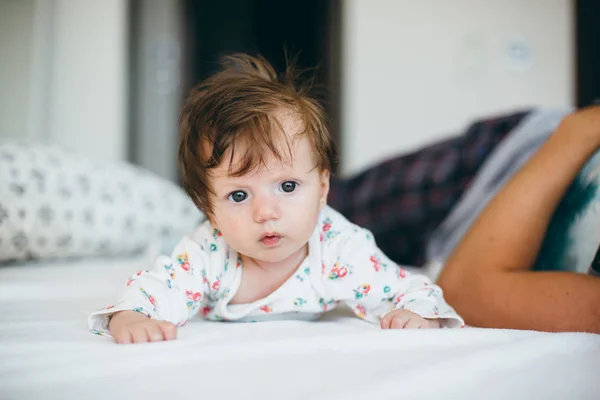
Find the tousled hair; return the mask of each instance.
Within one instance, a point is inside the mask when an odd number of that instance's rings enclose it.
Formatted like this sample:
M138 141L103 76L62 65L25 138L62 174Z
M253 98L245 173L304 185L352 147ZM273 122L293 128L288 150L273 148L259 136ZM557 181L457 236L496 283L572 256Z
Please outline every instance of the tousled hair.
M221 164L226 153L230 149L229 172L231 176L240 176L264 165L270 154L281 161L291 160L292 143L282 128L278 115L288 113L301 121L302 129L292 140L305 136L310 140L316 169L335 173L338 163L338 154L331 132L329 121L321 104L311 94L312 82L300 80L302 72L294 67L293 62L288 62L285 72L279 76L265 59L244 54L235 54L223 58L220 70L192 89L184 104L179 117L179 136L178 161L184 188L199 209L209 216L212 211L209 195L214 192L209 183L210 170ZM236 151L243 151L240 163L234 168L232 162Z

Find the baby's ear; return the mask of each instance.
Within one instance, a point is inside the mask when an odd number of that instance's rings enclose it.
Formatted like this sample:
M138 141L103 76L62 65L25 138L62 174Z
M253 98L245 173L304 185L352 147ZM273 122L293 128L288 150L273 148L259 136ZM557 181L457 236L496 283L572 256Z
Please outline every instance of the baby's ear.
M212 227L218 230L219 230L218 224L213 213L211 212L206 212L206 214L205 214Z
M327 203L327 197L329 192L330 186L330 171L328 170L323 170L320 174L321 193L320 200L320 209L322 209Z
M208 218L210 222L212 227L218 230L220 230L217 222L213 215Z

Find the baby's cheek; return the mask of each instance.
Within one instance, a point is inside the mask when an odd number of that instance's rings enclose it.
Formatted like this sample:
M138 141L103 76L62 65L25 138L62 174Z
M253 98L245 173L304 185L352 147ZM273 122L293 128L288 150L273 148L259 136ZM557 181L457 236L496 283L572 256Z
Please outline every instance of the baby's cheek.
M296 223L307 224L311 225L314 221L315 226L319 215L319 204L314 201L311 202L307 200L306 202L298 202L290 205L286 211L288 218L292 218ZM314 225L313 227L310 229L314 229Z
M219 226L223 238L229 245L234 246L239 242L242 241L242 237L243 231L241 224L237 221L233 220L227 220Z

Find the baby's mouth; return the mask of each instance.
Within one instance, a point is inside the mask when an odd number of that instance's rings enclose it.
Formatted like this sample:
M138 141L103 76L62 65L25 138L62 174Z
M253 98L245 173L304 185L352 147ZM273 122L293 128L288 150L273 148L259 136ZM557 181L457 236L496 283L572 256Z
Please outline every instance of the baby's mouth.
M268 233L261 235L261 236L259 240L262 244L268 247L273 247L279 244L281 240L281 235L277 233Z

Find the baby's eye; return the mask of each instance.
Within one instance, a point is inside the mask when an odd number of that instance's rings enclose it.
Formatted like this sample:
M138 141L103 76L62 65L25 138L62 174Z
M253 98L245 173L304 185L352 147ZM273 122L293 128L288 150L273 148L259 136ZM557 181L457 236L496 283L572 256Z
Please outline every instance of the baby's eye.
M232 192L228 197L229 200L235 202L235 203L239 203L243 201L247 198L247 194L243 191L234 191L236 192Z
M297 187L297 183L292 181L286 181L281 184L281 190L286 193L289 193L293 192L296 188Z

